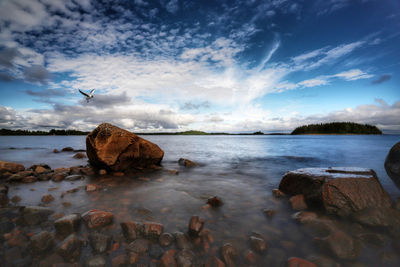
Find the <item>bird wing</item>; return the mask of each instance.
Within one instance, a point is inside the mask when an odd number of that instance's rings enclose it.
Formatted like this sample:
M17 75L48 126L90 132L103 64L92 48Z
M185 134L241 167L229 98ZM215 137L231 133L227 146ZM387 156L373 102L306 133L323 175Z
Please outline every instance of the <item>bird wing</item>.
M83 92L79 89L79 92L84 95L84 96L89 97L89 95Z
M92 95L94 93L95 89L93 89L90 91L90 95Z

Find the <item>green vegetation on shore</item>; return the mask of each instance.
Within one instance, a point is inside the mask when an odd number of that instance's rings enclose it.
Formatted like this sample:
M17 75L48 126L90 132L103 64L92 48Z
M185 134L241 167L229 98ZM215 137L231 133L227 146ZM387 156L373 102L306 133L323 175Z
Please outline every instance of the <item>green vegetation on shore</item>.
M305 125L297 128L291 133L292 135L309 134L372 134L379 135L383 133L379 130L376 126L365 124L360 124L349 122L334 122L332 123L327 123L315 124Z

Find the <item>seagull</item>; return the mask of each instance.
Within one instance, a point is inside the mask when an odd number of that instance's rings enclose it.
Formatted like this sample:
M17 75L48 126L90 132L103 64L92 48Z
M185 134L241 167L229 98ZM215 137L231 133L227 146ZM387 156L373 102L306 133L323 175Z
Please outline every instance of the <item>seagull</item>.
M89 101L92 97L93 99L93 94L95 90L96 89L92 89L89 94L85 93L86 92L82 92L79 88L79 92L86 97L87 104L88 102L89 104Z

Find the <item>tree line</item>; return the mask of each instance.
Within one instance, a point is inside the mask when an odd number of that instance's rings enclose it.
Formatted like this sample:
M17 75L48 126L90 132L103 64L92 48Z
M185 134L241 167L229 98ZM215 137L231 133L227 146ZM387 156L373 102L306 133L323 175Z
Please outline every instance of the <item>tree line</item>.
M25 130L17 129L19 130L4 129L4 128L0 130L0 135L86 135L90 132L85 132L77 130L60 130L52 129L49 131L35 131Z
M333 122L331 123L327 123L313 124L301 126L292 131L291 135L306 134L382 134L381 130L375 126L367 124L361 124L349 122Z

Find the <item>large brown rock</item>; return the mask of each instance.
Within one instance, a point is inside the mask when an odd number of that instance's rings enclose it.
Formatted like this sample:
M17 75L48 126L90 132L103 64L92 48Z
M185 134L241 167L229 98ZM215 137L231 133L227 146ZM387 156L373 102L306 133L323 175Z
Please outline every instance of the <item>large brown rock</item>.
M25 169L25 167L21 164L16 163L12 162L0 161L0 173L7 172L15 173L26 170Z
M322 205L329 214L334 214L342 217L346 217L365 209L372 208L383 208L390 207L392 203L390 197L381 185L373 170L361 168L349 168L339 167L337 168L312 168L300 169L286 173L280 182L279 189L286 194L291 195L303 194L307 203Z
M114 171L124 171L130 169L134 169L151 168L161 163L164 153L157 145L137 136L130 132L107 123L101 124L88 135L86 139L86 152L91 164L101 168L110 169Z
M387 173L389 177L393 180L396 185L400 188L400 142L398 142L392 147L387 156L384 165Z

